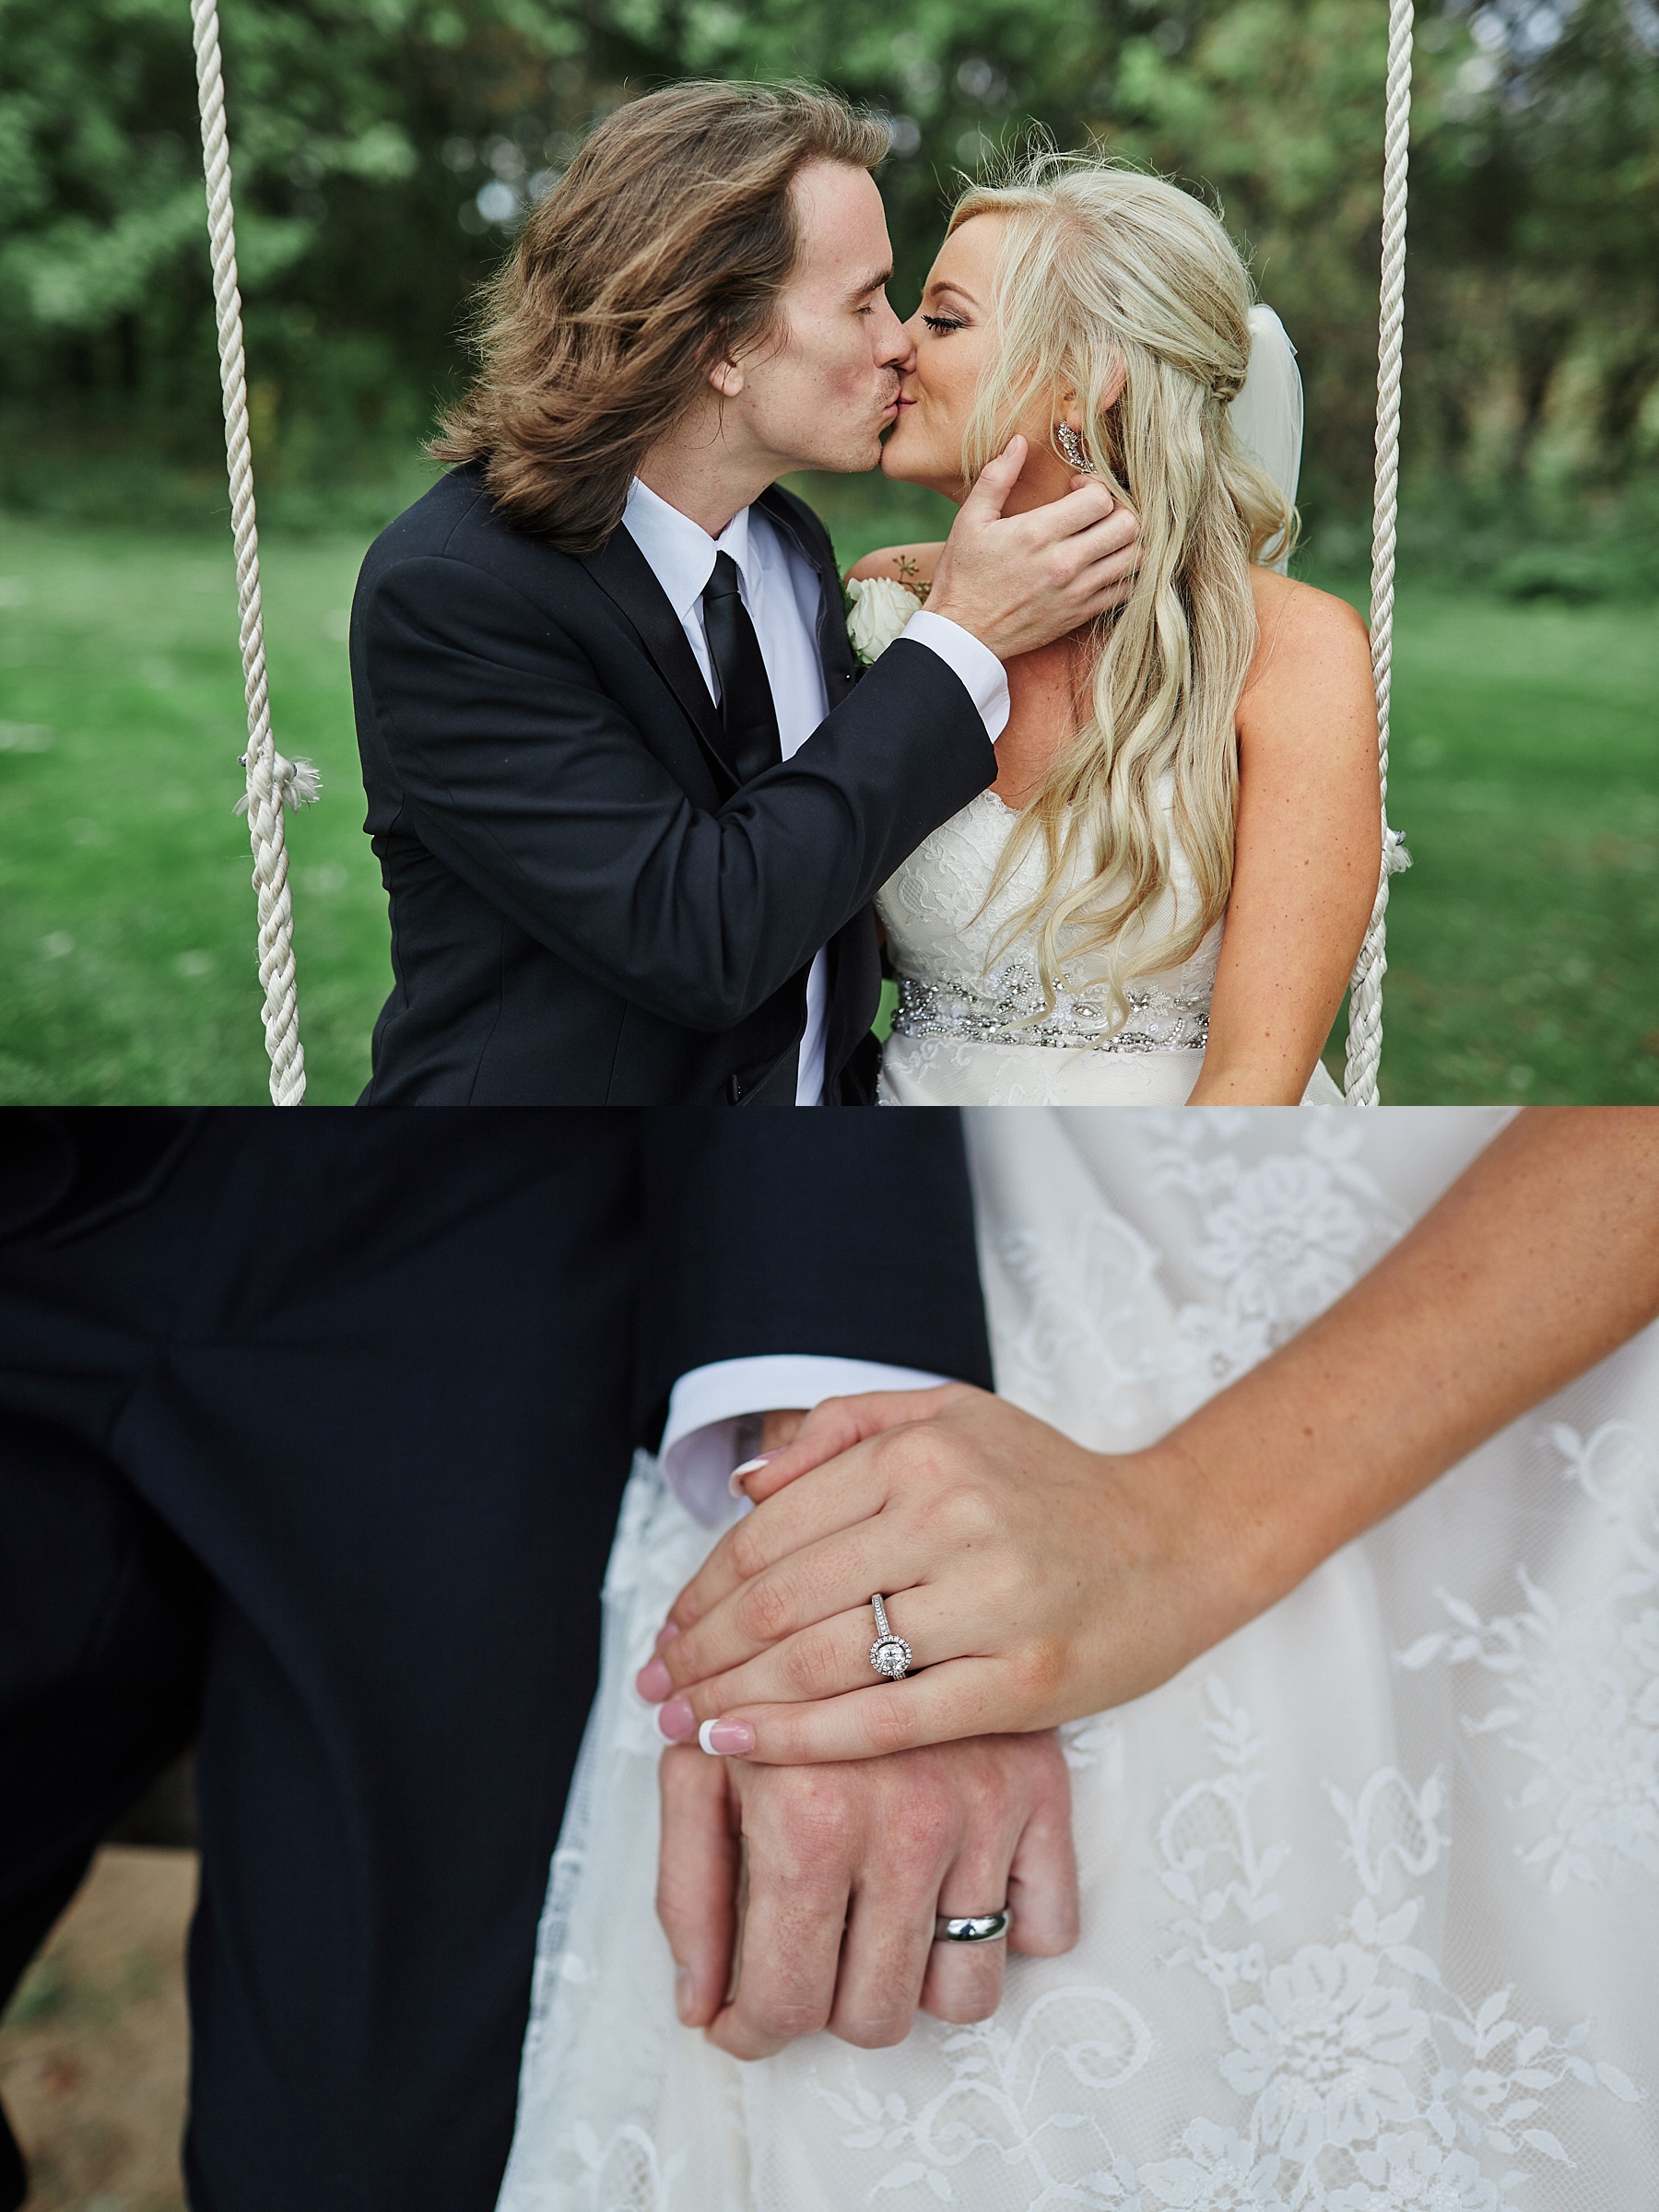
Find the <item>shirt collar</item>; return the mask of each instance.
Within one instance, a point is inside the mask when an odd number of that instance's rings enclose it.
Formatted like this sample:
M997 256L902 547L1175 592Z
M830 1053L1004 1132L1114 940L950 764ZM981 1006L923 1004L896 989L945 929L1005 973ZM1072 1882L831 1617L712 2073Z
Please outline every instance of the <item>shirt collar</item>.
M622 521L653 571L682 623L688 618L711 579L719 552L729 553L742 573L747 595L753 597L756 581L749 571L749 509L741 509L717 540L710 536L700 526L635 477L630 484Z

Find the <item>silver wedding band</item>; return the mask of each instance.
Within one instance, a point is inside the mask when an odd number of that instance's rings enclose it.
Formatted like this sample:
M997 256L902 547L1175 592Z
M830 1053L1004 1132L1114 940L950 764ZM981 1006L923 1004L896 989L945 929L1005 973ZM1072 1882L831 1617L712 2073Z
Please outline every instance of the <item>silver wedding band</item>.
M999 1940L1006 1936L1010 1922L1010 1912L1006 1908L992 1913L965 1916L935 1916L934 1941L962 1943L977 1943Z
M907 1641L890 1630L882 1595L877 1593L871 1599L877 1630L877 1638L870 1647L869 1661L875 1671L886 1679L897 1681L906 1675L912 1662L912 1648Z

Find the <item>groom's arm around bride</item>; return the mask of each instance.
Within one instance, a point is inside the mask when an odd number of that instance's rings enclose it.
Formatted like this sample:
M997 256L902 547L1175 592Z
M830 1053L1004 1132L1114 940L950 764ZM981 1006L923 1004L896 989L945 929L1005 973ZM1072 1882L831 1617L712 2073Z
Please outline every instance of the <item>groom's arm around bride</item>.
M1021 455L991 465L951 535L928 609L856 688L832 551L821 524L776 481L791 469L864 470L875 465L910 342L884 297L891 255L872 170L885 149L885 130L818 95L706 85L651 95L609 117L529 222L495 288L483 375L451 419L441 452L457 465L371 549L353 611L352 662L369 820L391 904L394 987L377 1025L370 1100L379 1103L865 1103L879 973L871 897L920 841L990 782L1008 696L1000 661L1067 631L1117 598L1134 558L1134 520L1092 486L1030 515L1001 516Z

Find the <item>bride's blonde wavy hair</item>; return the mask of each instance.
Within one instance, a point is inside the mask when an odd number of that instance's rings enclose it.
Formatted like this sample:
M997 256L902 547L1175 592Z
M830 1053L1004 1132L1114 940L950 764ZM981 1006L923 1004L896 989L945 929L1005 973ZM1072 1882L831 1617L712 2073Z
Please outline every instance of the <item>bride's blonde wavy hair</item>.
M1295 511L1234 436L1228 409L1249 368L1251 283L1219 219L1183 190L1122 166L1042 148L997 182L971 187L955 206L949 229L989 212L1006 222L994 289L1001 350L982 382L965 440L964 465L971 481L1031 409L1075 385L1087 463L1138 515L1142 562L1128 603L1091 627L1077 735L1051 767L1006 844L986 905L1041 838L1048 859L1045 880L1002 940L1035 927L1045 1013L1053 1009L1062 969L1087 959L1091 982L1106 985L1116 1022L1126 1018L1129 982L1189 958L1225 909L1231 884L1238 779L1235 712L1258 641L1248 567L1291 546ZM1156 947L1144 941L1147 907L1171 882L1170 838L1158 786L1171 779L1173 824L1196 885L1196 904ZM1122 394L1106 402L1122 369Z

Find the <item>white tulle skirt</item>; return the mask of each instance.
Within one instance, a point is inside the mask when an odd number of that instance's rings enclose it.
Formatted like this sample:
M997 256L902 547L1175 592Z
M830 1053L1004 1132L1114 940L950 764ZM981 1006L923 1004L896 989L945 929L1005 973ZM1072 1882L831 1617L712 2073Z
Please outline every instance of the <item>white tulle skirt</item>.
M711 1542L642 1459L629 1488L606 1586L604 1671L542 1927L505 2212L845 2212L856 2206L1290 2212L1641 2212L1659 2194L1659 1331L1650 1331L1499 1437L1263 1617L1149 1697L1065 1728L1084 1900L1080 1944L1063 1959L1013 1959L997 2017L966 2030L924 2018L900 2048L864 2053L820 2035L744 2066L676 2023L669 1952L653 1917L659 1738L629 1686L673 1594ZM1354 1116L1276 1112L974 1114L969 1134L999 1389L1092 1447L1147 1442L1337 1297L1488 1143L1502 1117L1479 1111L1402 1110Z

